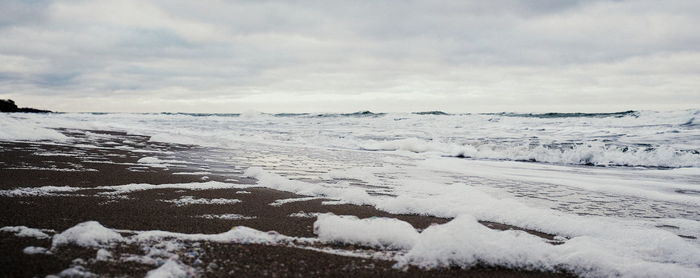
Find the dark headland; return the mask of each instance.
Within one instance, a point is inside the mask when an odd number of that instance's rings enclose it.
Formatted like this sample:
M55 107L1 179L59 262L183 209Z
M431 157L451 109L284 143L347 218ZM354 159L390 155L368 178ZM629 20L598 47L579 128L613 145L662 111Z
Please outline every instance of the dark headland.
M23 107L21 108L17 106L13 100L9 99L0 99L0 112L13 112L34 113L49 113L53 111L31 108Z

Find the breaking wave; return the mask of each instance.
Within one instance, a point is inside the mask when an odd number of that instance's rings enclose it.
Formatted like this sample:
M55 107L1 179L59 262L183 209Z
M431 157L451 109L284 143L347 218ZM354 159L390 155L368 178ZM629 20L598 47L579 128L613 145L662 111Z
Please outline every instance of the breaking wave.
M633 117L639 117L640 113L637 111L630 110L628 111L619 112L603 113L582 113L578 112L574 113L560 113L556 112L542 113L514 113L510 112L490 113L484 113L484 115L494 115L512 117L540 118L575 118L579 117L588 118L604 118L611 117L618 118L630 116Z
M111 113L107 114L73 113L45 115L0 115L0 124L3 128L0 139L11 140L50 140L62 136L55 128L88 128L124 131L152 136L152 140L166 142L228 148L239 142L254 142L275 145L378 151L402 151L477 159L488 159L599 166L700 167L700 109L673 111L629 111L610 113L560 113L526 114L503 113L487 114L448 114L442 111L431 111L391 114L362 111L351 113L293 113L271 114L256 112L223 114L203 113L159 113L141 114Z
M441 143L411 138L399 140L370 143L360 148L371 151L403 151L417 153L436 153L443 156L448 156L464 158L503 160L552 163L594 166L621 166L671 168L682 167L700 167L700 152L696 150L681 150L666 146L659 146L655 147L644 145L613 145L596 142L568 144L517 144L509 145L500 143L468 144Z
M422 115L449 115L451 114L441 111L425 111L423 112L414 112L411 114Z

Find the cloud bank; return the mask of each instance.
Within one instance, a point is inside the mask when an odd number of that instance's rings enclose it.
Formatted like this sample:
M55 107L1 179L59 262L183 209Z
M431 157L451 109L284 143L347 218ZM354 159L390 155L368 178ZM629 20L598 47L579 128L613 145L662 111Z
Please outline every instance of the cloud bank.
M191 1L169 0L136 1L68 0L7 0L0 2L0 98L12 98L22 105L65 111L183 112L235 112L254 110L270 112L373 111L403 111L442 110L452 112L537 111L607 111L633 109L678 109L700 107L700 31L700 2L691 0L651 1L291 1Z

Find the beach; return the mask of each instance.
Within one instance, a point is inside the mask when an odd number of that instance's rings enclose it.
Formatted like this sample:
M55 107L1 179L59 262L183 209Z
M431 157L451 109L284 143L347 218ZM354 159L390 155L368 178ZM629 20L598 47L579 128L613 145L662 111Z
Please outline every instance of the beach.
M391 114L271 115L109 114L0 114L0 195L2 210L0 220L1 251L0 268L9 276L28 277L54 275L61 277L117 276L142 277L298 276L481 277L569 277L664 276L693 277L697 271L700 238L697 159L699 154L690 149L698 129L686 124L693 111L660 114L656 112L570 115L509 115ZM598 138L618 129L625 131L603 143ZM566 133L573 128L586 130L587 137ZM418 135L431 129L432 140ZM455 136L455 125L465 130ZM640 144L640 140L663 143Z
M145 277L150 278L241 277L479 277L700 278L700 31L700 1L592 1L169 1L1 0L0 5L0 277Z
M3 196L0 226L26 226L55 234L86 221L95 221L112 229L134 231L156 230L187 234L216 234L225 232L236 226L245 226L261 231L273 231L291 237L313 237L314 212L356 216L360 218L385 217L406 221L418 229L424 229L433 224L443 224L451 219L414 215L397 215L380 211L372 207L346 204L323 205L324 198L313 198L282 191L262 188L194 190L180 189L157 189L160 184L178 184L208 181L231 182L231 176L236 177L235 184L252 185L255 180L241 176L233 167L229 176L200 172L205 163L189 163L167 167L145 167L137 161L153 153L165 153L192 157L207 152L204 148L186 145L150 143L147 137L115 132L66 130L62 132L85 140L71 145L32 143L0 142L1 149L0 190L52 186L81 187L81 191L51 195ZM196 275L211 277L234 275L284 277L331 276L471 277L566 277L566 274L484 267L426 270L413 267L402 269L392 267L395 262L386 258L375 259L335 254L331 250L364 250L362 246L328 244L311 246L330 250L312 250L280 244L245 244L199 241L194 240L171 252L190 264L196 260L201 271ZM4 275L16 277L42 276L60 273L66 269L81 269L100 276L141 276L156 268L152 263L125 262L119 258L143 255L144 244L119 244L110 246L111 260L95 260L95 252L101 248L70 246L52 249L50 238L19 237L3 231L0 248L2 255L0 266ZM128 184L153 184L155 189L137 191L115 197L98 195L102 190L93 188ZM215 204L207 203L180 205L164 201L182 199L189 200L240 200L234 204ZM31 245L52 250L47 254L26 254L23 250ZM519 228L498 223L484 222L487 226L502 230ZM109 136L110 140L96 140L86 137L85 133ZM224 219L212 218L220 215L238 215L246 219ZM120 150L114 142L136 147L132 150ZM287 203L270 205L279 200L293 200ZM551 235L529 232L551 239ZM195 257L185 257L195 251Z

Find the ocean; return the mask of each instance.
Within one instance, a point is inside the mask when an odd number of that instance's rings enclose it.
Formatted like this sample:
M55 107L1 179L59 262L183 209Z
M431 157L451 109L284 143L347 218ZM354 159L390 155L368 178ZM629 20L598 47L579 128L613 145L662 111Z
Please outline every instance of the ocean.
M253 112L236 114L148 113L102 113L0 114L0 141L60 145L76 144L69 131L78 130L91 137L89 130L114 131L147 136L154 142L203 147L196 153L163 153L157 158L140 161L147 165L194 161L208 165L203 171L229 175L232 182L243 177L257 179L257 185L313 197L331 198L337 203L371 206L390 213L425 215L453 219L450 223L417 230L392 220L358 219L328 215L318 216L319 237L345 243L391 246L398 264L432 268L457 265L467 267L476 263L499 266L547 270L562 268L584 276L665 276L700 276L700 110L674 111L628 111L613 113L474 113L452 114L439 111L408 113L322 113L270 114ZM516 232L486 232L478 221L502 223L558 236L558 245L549 245ZM112 147L127 150L135 148L115 142ZM81 141L83 148L92 146Z

